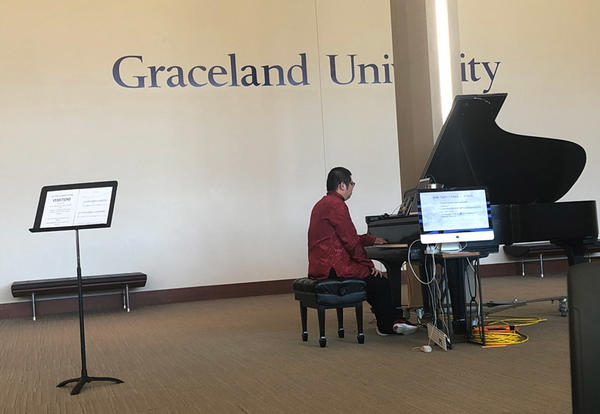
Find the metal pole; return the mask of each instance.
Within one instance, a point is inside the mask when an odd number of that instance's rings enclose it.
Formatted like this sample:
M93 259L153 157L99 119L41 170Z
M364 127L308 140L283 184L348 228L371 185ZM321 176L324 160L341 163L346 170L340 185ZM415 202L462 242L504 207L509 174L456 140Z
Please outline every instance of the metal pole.
M87 373L85 347L84 322L82 278L80 260L79 235L78 229L75 229L76 233L77 270L78 293L79 309L80 333L81 356L82 364L81 377L77 378L74 378L63 381L56 386L61 387L69 383L75 382L77 383L71 392L71 395L75 395L79 394L84 385L89 382L96 381L110 381L116 383L122 383L123 381L119 379L110 377L88 377Z
M36 321L36 317L35 300L35 293L32 292L32 305L33 321Z
M87 377L87 375L85 345L84 320L83 300L82 287L82 275L80 261L80 255L79 232L76 228L76 243L77 265L78 296L79 311L80 333L81 354L82 368L82 377Z
M482 288L481 284L480 265L480 256L478 255L475 261L476 266L475 267L474 278L477 282L479 296L478 311L479 324L481 336L482 345L485 346L486 344L485 337L485 333L484 329L485 329L483 309Z

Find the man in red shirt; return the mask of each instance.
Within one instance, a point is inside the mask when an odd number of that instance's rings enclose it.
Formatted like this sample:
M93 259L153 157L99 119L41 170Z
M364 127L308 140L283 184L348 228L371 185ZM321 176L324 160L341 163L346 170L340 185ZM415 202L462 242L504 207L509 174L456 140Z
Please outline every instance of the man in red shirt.
M345 201L351 197L355 184L352 180L350 171L342 167L335 167L329 173L327 179L327 193L312 209L308 233L308 253L309 263L308 276L313 279L342 278L355 278L362 279L366 282L367 299L375 314L377 321L377 333L384 336L391 334L406 334L415 332L418 327L397 318L397 312L393 304L389 282L374 266L373 262L367 257L364 247L376 244L385 244L385 240L368 234L358 235L352 221Z

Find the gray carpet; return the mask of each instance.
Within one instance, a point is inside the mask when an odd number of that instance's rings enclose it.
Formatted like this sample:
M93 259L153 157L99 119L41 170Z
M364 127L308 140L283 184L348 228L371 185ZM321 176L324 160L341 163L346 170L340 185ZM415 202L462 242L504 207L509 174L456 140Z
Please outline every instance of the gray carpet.
M528 343L502 348L483 348L474 344L456 344L453 350L445 352L437 348L427 354L414 349L427 341L424 328L412 336L378 337L367 304L365 308L365 345L356 344L354 314L349 308L346 312L346 339L337 339L335 311L327 311L328 348L319 349L316 311L309 309L309 343L301 342L298 304L290 294L225 300L184 303L135 309L132 313L109 312L86 315L87 363L89 375L121 377L125 384L94 383L87 385L79 396L70 396L70 388L58 389L56 383L81 373L77 314L42 316L35 322L28 319L0 320L0 413L338 413L376 412L443 413L566 413L571 411L568 336L568 319L559 316L557 303L541 302L502 313L508 315L548 317L546 322L521 329L530 337ZM484 300L494 300L566 294L566 279L561 274L544 278L496 277L483 279Z

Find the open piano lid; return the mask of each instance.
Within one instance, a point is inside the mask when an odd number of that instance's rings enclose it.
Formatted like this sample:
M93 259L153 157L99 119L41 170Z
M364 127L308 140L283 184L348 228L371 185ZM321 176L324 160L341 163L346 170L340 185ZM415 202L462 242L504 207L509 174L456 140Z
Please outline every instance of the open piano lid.
M575 143L557 139L535 137L515 134L504 131L496 124L495 119L507 95L507 93L480 95L459 95L455 97L451 111L443 127L421 177L431 177L437 182L449 187L487 186L491 204L520 204L554 202L566 194L579 177L585 165L586 157L584 149Z

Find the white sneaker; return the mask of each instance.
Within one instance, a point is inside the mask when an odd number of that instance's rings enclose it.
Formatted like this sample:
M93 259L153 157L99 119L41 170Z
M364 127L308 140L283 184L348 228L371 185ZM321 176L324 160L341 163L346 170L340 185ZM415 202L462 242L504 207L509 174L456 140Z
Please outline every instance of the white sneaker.
M394 323L393 328L393 333L387 333L381 332L376 325L376 333L380 336L403 335L408 335L413 333L417 331L418 327L405 320L399 320Z
M400 320L396 322L395 322L393 326L393 330L396 334L407 335L415 333L417 331L418 327L405 320Z

